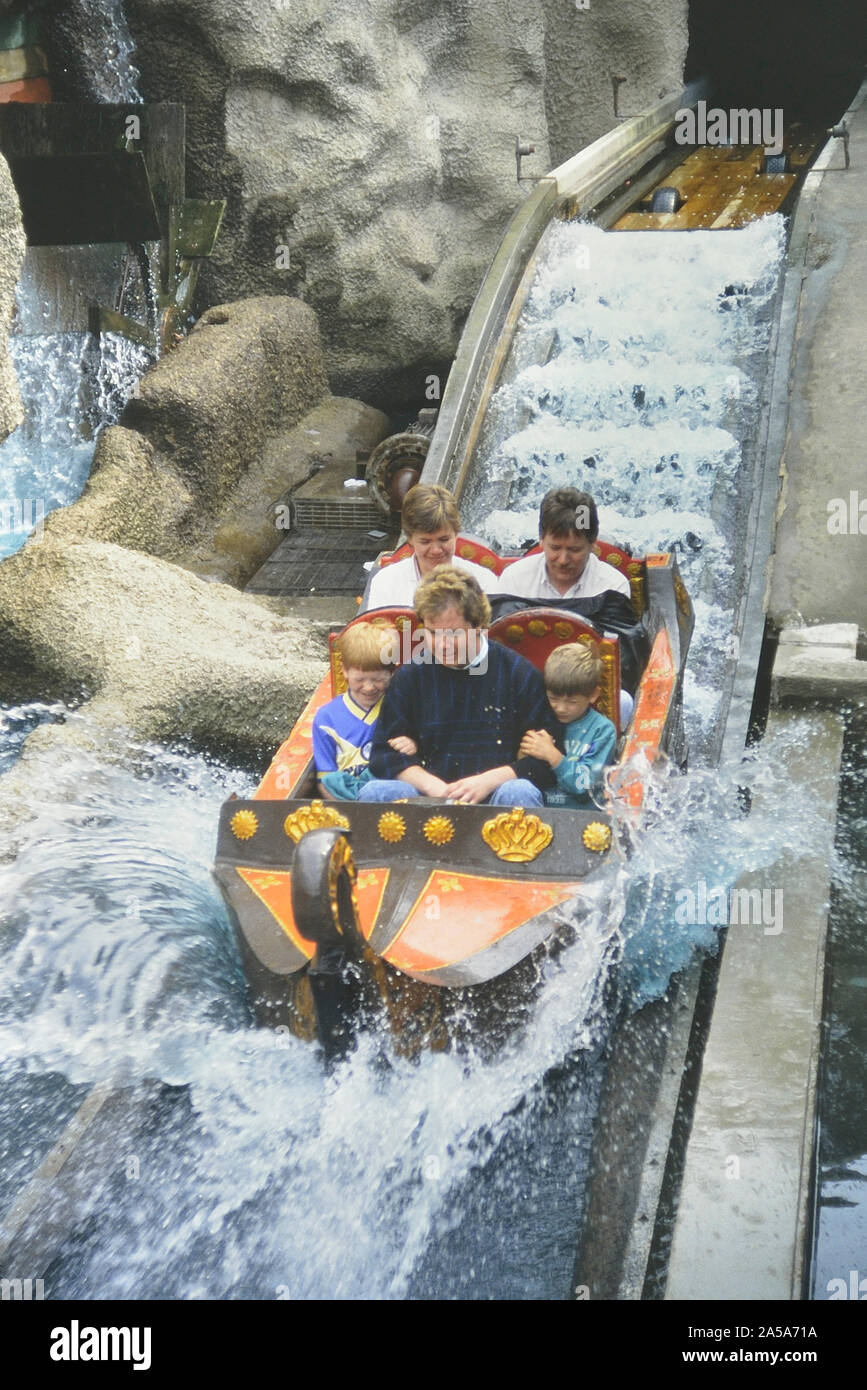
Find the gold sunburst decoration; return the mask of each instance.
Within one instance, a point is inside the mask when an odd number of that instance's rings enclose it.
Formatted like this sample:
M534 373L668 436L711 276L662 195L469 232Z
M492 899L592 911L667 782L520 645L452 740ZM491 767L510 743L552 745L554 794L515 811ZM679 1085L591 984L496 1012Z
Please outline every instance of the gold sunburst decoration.
M612 837L611 827L601 822L592 822L585 827L582 837L585 848L600 853L610 848Z
M395 812L389 811L382 814L378 820L377 827L380 838L389 843L398 843L406 833L406 823L404 817Z
M447 816L437 815L428 818L424 823L423 832L427 840L432 844L439 846L449 843L454 836L455 830L454 822Z
M535 637L540 638L548 634L549 630L548 624L544 620L538 619L532 619L527 624L527 630L529 634Z
M508 862L523 863L533 861L553 840L553 827L534 814L527 814L522 807L515 807L509 812L504 812L484 824L481 834L486 843L498 857Z
M255 834L259 824L257 816L251 810L245 809L235 813L230 821L230 828L237 839L244 841L250 839Z
M320 800L314 800L307 806L301 807L287 816L282 824L285 834L297 844L305 833L310 830L325 827L338 827L342 829L350 829L350 821L334 808L326 805Z

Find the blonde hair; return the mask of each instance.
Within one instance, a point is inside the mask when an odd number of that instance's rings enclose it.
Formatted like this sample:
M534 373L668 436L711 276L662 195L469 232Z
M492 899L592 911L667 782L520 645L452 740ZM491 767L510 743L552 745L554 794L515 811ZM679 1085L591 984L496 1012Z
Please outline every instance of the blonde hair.
M451 565L439 565L421 581L415 591L414 604L417 615L423 621L428 617L434 616L451 607L456 608L465 622L476 628L485 628L490 624L491 610L488 598L473 575Z
M406 493L401 514L402 525L408 538L417 533L432 533L445 528L458 534L460 523L457 507L453 494L447 489L438 485L417 484Z
M348 627L338 638L337 645L344 671L350 667L364 671L373 671L394 667L396 660L395 654L400 651L400 636L395 627L383 623L361 622Z
M563 645L554 649L546 660L543 676L546 689L553 694L562 696L579 695L589 698L600 685L604 671L603 662L597 651L588 644L578 642Z

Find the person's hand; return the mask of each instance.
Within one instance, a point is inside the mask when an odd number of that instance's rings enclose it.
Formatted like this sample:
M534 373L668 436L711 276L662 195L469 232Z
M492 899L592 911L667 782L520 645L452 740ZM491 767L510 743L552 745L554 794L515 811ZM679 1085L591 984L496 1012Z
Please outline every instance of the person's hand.
M544 761L555 767L563 759L563 754L558 750L550 733L544 730L529 730L523 736L518 751L519 757L533 757Z
M445 791L445 796L456 803L471 804L478 804L486 800L502 783L503 777L496 770L462 778L446 786Z
M388 741L391 748L400 753L406 755L411 756L416 754L418 750L417 745L413 739L408 736L397 736Z
M440 778L418 765L414 765L406 769L398 775L398 780L405 781L412 786L424 797L440 799L446 799L446 783Z

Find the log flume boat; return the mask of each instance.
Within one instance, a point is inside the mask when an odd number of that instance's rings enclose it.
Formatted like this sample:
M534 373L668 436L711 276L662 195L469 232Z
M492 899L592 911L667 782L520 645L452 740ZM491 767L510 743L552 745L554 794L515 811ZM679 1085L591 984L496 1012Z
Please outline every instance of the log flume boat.
M528 606L492 622L488 637L512 646L540 669L554 646L573 641L596 643L605 668L598 708L618 727L618 754L606 795L588 810L543 808L531 811L417 799L389 804L317 800L312 755L312 722L317 709L347 688L333 635L329 669L250 799L231 798L222 806L215 873L231 913L257 1022L320 1042L327 1056L344 1054L361 1020L378 1016L394 1033L396 1050L442 1049L470 1035L476 1045L496 1047L528 1014L543 957L562 948L577 929L567 904L588 894L616 846L617 811L640 816L647 768L662 755L683 762L682 679L693 623L692 605L672 554L636 556L600 540L595 552L629 576L634 608L645 629L649 655L635 692L635 707L627 730L619 727L620 637L602 635L585 618L556 607ZM458 537L457 553L500 573L511 562L468 537ZM416 629L412 609L372 609L351 621ZM402 558L404 547L381 562Z
M541 669L550 650L560 642L597 641L606 665L599 709L619 727L618 755L605 800L589 811L545 808L532 812L414 800L391 805L323 802L314 797L311 728L315 711L346 686L333 648L330 673L313 696L251 799L233 799L222 808L215 872L232 914L257 1020L321 1042L328 1052L346 1048L355 1019L379 1008L404 1050L445 1046L467 1029L476 1037L505 1035L531 999L540 958L568 938L565 905L588 896L618 845L617 824L641 814L646 767L661 757L685 761L681 685L693 623L692 605L672 554L633 555L600 541L595 552L630 576L634 609L646 628L650 651L637 685L635 709L627 730L619 730L620 640L603 637L577 614L536 607L509 613L492 624L489 636L513 646ZM553 218L582 218L615 230L730 228L789 204L816 150L811 132L787 131L787 153L780 166L767 163L759 146L673 152L673 121L701 97L700 84L630 120L539 181L516 213L473 305L445 391L420 481L445 485L461 501L489 402L507 361L543 233ZM499 572L510 562L468 537L459 537L457 553ZM413 626L410 610L378 610L352 620ZM750 688L759 653L753 642L738 661ZM749 702L742 700L737 719L721 723L745 731Z

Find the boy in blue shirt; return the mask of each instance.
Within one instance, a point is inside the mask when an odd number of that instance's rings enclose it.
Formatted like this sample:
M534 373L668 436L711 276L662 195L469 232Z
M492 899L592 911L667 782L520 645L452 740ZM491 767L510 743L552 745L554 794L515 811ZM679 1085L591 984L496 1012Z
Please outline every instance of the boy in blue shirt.
M556 718L566 726L563 732L565 754L559 750L550 734L543 730L530 730L524 735L519 750L519 755L541 758L550 765L556 778L556 788L545 792L545 805L553 807L585 808L591 805L590 792L600 785L604 767L612 761L616 742L616 731L613 723L592 707L599 694L603 667L601 659L588 645L573 643L556 648L547 659L543 673L548 701Z
M355 625L342 634L338 645L348 689L317 711L312 726L313 753L320 789L327 799L357 800L359 788L371 779L368 763L375 724L379 716L382 698L394 671L395 653L400 650L398 632L392 627L364 623ZM389 744L401 753L414 754L417 746L409 737L402 736L391 739Z

